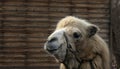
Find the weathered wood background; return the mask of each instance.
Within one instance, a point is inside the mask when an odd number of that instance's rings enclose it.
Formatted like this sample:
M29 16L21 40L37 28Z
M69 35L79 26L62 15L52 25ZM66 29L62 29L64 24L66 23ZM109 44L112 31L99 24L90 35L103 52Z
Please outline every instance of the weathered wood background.
M55 59L44 51L43 47L44 45L44 43L49 34L54 30L55 26L57 23L57 21L66 16L71 15L86 19L94 24L98 25L101 29L100 33L99 31L100 36L108 43L109 46L110 41L109 37L110 25L110 7L109 0L0 0L0 67L8 68L7 67L9 66L9 68L13 68L22 67L30 69L29 68L31 65L33 68L38 67L38 69L41 69L43 67L42 69L54 69L58 69L59 65L60 64L56 63Z
M120 68L120 0L111 0L111 31L110 31L112 35L110 38L113 38L111 39L112 41L111 40L112 45L111 43L113 51L115 56L116 56L117 63L119 68Z

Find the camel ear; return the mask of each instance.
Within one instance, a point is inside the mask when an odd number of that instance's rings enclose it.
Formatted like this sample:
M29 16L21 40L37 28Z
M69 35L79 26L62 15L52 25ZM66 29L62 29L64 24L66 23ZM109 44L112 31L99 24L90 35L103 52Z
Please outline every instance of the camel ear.
M87 30L88 30L88 36L89 38L95 35L99 30L99 29L96 25L93 25L89 26Z

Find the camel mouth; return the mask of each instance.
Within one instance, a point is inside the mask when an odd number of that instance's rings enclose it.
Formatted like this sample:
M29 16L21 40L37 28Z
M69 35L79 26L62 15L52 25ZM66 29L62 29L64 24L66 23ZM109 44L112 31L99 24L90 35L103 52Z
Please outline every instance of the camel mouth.
M62 46L64 44L62 44L56 49L47 49L48 52L52 54L53 54L59 50Z
M51 49L53 50L47 49L48 52L52 53L58 50L59 49Z

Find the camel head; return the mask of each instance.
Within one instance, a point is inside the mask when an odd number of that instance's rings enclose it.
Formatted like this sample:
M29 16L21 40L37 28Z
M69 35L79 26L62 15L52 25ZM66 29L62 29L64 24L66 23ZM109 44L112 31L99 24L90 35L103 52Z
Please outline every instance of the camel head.
M94 37L96 33L99 29L98 27L94 25L89 23L86 21L85 20L76 18L76 17L75 17L70 16L66 17L59 21L55 30L48 38L45 44L44 49L48 51L51 54L57 59L60 61L58 62L63 62L67 53L67 49L69 49L74 52L80 52L78 53L82 55L83 50L84 52L84 47L85 49L87 45L86 44L87 40L88 40L93 37Z

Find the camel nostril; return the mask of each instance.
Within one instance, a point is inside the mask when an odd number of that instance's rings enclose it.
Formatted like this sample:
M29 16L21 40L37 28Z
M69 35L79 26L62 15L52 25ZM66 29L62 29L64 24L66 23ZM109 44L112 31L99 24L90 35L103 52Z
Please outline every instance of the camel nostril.
M48 42L52 42L58 40L56 39L58 38L54 37L49 40L48 41Z

